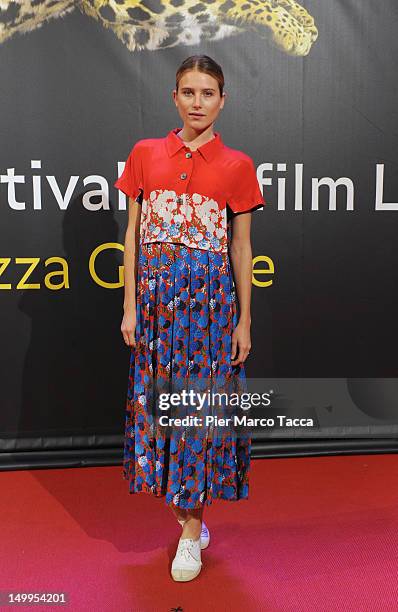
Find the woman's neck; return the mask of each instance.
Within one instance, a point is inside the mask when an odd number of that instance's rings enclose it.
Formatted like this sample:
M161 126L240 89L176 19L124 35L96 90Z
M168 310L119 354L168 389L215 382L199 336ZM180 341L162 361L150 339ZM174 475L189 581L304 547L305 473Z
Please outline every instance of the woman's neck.
M198 139L199 137L194 138L192 141L187 141L182 137L183 127L177 134L179 137L184 143L187 146L192 150L196 150L201 145L205 144L215 138L215 134L211 131L210 138L199 143ZM189 145L194 145L194 149Z

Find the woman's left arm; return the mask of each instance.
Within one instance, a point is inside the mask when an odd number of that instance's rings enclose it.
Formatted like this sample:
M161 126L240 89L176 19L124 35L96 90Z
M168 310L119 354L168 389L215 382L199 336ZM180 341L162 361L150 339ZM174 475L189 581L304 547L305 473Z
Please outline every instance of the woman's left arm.
M238 323L232 334L232 365L236 365L245 361L250 351L251 345L250 331L251 321L250 307L251 303L252 271L252 253L250 236L251 224L251 212L247 212L236 215L233 219L232 238L230 248L231 259L239 307L240 314Z

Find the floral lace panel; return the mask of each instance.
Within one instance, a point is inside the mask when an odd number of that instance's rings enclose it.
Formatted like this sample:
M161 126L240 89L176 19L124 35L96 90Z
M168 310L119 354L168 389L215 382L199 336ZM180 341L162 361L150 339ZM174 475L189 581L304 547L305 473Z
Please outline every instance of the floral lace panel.
M158 189L151 192L149 199L143 199L142 203L141 224L141 239L143 243L154 242L169 242L182 243L190 247L220 252L227 252L227 225L226 208L220 210L219 204L215 200L197 193L177 195L175 191Z

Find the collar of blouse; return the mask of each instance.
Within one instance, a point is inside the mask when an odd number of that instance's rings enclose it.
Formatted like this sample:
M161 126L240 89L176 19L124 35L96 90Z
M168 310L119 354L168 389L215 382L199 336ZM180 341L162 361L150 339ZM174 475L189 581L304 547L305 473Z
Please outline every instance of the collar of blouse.
M194 153L199 152L206 161L210 162L214 157L223 147L223 143L219 132L214 132L214 138L206 143L198 147ZM166 138L166 142L168 153L170 157L177 153L182 148L186 146L184 142L177 134L182 128L177 128L171 129Z

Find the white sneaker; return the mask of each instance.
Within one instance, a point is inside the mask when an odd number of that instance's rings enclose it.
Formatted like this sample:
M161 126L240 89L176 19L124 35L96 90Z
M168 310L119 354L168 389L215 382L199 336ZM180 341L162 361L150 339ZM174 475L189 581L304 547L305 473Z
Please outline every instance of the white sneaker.
M201 556L200 539L196 540L190 539L184 539L180 538L175 557L172 563L171 573L172 577L175 581L189 581L195 578L200 573L202 565Z
M202 526L200 538L200 544L201 550L205 549L209 546L210 540L210 533L204 521L202 521ZM183 520L178 520L178 521L183 529L185 521Z
M210 540L210 534L209 530L203 520L202 522L202 526L200 539L201 545L201 550L205 549L209 546Z

